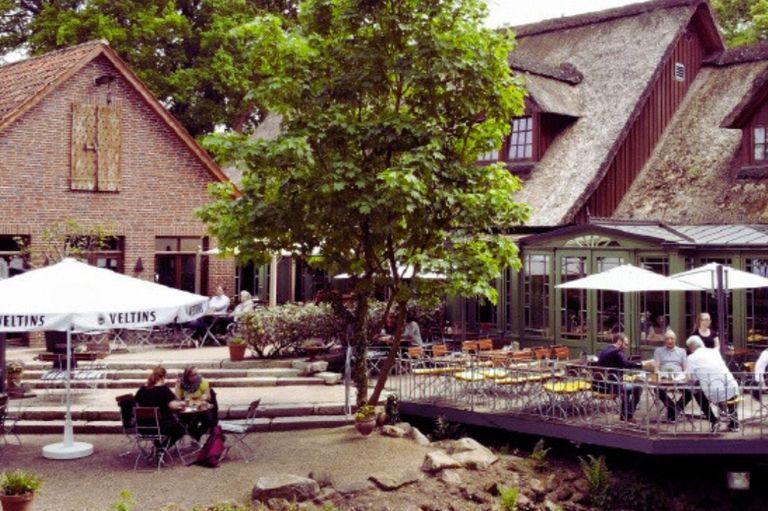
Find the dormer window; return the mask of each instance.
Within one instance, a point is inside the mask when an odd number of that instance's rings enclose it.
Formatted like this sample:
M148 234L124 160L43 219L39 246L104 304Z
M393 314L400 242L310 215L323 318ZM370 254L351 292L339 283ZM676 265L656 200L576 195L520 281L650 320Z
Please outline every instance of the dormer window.
M534 120L532 116L521 116L513 119L511 123L511 129L510 133L503 142L500 150L489 151L479 155L478 161L487 163L501 160L510 163L515 163L529 161L534 159Z
M758 126L753 129L754 142L753 161L756 163L761 162L765 162L766 158L766 132L767 128L763 126Z
M513 161L530 160L533 155L533 118L529 116L528 116L513 119L511 131L509 138L507 161Z

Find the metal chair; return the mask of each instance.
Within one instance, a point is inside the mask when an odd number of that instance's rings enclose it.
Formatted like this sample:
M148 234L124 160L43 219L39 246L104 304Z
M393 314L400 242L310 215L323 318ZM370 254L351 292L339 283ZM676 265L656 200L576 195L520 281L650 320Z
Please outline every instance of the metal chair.
M136 424L134 414L134 409L136 405L133 394L124 394L116 397L116 401L120 410L121 423L123 432L127 439L128 443L133 443L136 432L135 429ZM134 450L126 450L120 454L121 457L131 455Z
M166 456L171 457L169 450L169 437L162 432L160 424L160 409L157 407L148 407L134 406L135 432L134 438L138 453L134 465L134 470L137 469L139 461L143 458L149 463L155 465L158 471L166 461Z
M4 445L8 445L8 437L12 435L16 438L16 443L21 446L21 441L18 435L15 431L15 426L19 419L19 417L8 413L9 407L7 403L0 404L0 436Z
M228 435L228 438L232 438L232 443L228 443L224 452L222 459L226 458L233 447L238 446L250 452L250 457L243 455L243 459L247 463L253 460L256 454L252 448L245 441L255 424L257 410L260 404L260 398L250 403L245 421L219 421L222 431Z

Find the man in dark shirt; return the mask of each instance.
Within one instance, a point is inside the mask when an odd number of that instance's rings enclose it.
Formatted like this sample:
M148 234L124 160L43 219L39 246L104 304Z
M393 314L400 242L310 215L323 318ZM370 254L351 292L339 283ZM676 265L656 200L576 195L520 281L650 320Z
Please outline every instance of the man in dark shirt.
M620 419L631 422L642 392L642 386L622 382L624 371L617 370L639 369L643 367L642 363L629 361L623 353L629 345L629 340L624 333L616 333L613 338L613 343L601 351L598 357L597 366L609 369L605 375L604 381L592 383L594 389L602 392L607 391L614 394L620 394L621 404Z

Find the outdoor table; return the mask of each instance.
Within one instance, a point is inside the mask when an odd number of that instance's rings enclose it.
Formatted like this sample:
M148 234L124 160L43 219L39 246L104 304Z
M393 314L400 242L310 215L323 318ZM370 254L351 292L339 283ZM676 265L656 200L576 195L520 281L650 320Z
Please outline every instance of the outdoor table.
M185 431L185 436L189 438L194 452L200 447L198 439L193 438L190 431L191 426L201 420L205 420L208 416L213 408L212 404L206 401L177 401L177 406L174 411ZM214 423L209 420L209 428Z
M217 329L225 329L228 324L234 321L234 316L226 313L220 313L216 314L208 314L202 317L206 325L206 331L199 344L199 347L203 347L208 339L212 340L216 345L221 346L222 344L216 332Z

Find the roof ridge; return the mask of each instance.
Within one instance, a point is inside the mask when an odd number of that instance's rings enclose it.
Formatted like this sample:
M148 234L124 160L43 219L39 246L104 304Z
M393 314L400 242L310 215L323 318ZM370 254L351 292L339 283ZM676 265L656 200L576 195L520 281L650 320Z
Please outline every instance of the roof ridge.
M760 60L764 60L768 58L768 42L760 42L753 44L727 49L706 60L705 64L721 67L732 65L752 62Z
M518 38L550 32L569 29L610 21L616 19L640 15L647 12L685 6L696 6L703 3L707 3L707 0L653 0L604 10L570 16L566 16L518 26L508 27L515 33Z
M41 54L20 59L16 61L3 64L0 64L0 70L5 70L11 67L31 62L64 54L90 46L94 46L94 47L103 45L110 46L109 42L105 39L94 39L72 46L59 48Z

